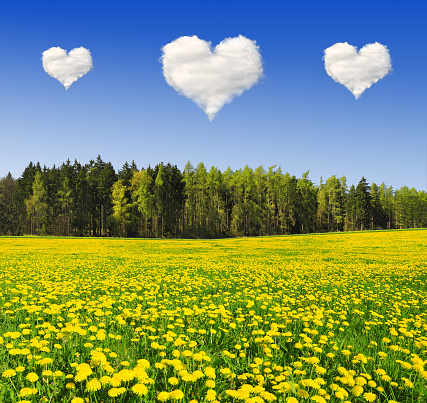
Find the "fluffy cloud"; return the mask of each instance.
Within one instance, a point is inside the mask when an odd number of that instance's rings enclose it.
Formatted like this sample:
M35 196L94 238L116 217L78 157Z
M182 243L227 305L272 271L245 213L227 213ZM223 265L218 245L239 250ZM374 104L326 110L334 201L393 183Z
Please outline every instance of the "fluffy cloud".
M92 58L89 50L82 47L71 50L67 56L67 51L59 47L53 47L43 52L42 56L43 66L44 70L52 77L60 81L67 90L71 85L71 84L90 71L93 67Z
M391 70L391 59L387 47L377 42L365 45L357 54L357 48L347 43L337 43L324 51L324 56L325 68L329 76L339 83L343 85L352 92L357 100L365 89L369 88L375 83L388 74Z
M161 59L163 64L163 73L167 83L179 93L193 100L207 115L210 122L222 107L233 99L252 87L263 75L262 60L258 47L255 42L240 35L239 37L224 39L212 52L211 43L200 39L196 36L187 36L181 37L162 47L163 55Z

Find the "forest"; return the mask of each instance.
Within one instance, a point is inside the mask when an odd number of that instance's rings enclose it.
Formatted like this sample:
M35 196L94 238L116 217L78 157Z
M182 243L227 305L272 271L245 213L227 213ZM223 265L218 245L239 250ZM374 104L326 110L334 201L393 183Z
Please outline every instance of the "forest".
M223 172L213 166L208 171L202 162L194 168L189 161L182 172L175 165L159 163L154 168L138 169L135 163L125 163L117 173L110 162L105 163L99 155L84 166L75 160L73 164L68 160L59 167L48 168L31 162L17 180L10 174L0 179L0 235L31 235L169 238L212 238L296 234L304 233L427 227L427 192L405 187L396 190L385 184L368 183L364 176L356 185L348 186L345 176L341 177L332 176L317 186L308 178L309 170L297 178L274 166L264 169L261 165L254 170L248 166L233 172L230 168Z

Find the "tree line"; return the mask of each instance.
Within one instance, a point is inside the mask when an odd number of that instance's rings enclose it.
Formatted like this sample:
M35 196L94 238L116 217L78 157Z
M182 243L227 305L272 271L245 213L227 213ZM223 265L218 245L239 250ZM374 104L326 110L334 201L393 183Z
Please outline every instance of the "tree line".
M125 163L117 173L110 162L105 162L99 156L85 165L68 161L59 167L48 168L31 162L17 180L10 173L0 180L0 235L114 236L127 237L157 237L210 238L294 234L321 232L427 227L427 192L405 187L396 190L385 184L371 184L363 177L356 186L348 186L345 177L332 176L317 186L308 178L308 171L298 178L274 166L265 169L261 166L254 170L248 166L233 172L230 168L223 172L213 166L208 171L202 162L194 168L188 161L182 173L175 165L161 163L152 168L138 169L135 163Z

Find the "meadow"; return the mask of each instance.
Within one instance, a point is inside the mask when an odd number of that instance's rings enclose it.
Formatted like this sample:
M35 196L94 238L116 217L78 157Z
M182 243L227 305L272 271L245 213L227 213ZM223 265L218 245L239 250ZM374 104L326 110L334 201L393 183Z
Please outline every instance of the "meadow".
M244 402L249 403L352 402L427 403L427 229L212 240L184 240L0 237L0 403L68 402L76 403L139 402Z

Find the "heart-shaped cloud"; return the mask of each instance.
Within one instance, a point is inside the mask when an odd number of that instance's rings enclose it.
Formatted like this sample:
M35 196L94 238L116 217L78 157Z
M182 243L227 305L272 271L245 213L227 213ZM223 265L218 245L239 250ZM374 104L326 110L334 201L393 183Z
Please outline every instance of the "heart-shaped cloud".
M193 100L207 115L210 122L224 105L250 88L261 78L263 73L262 59L256 42L241 36L223 40L212 52L211 43L200 39L196 36L187 36L181 37L166 45L162 49L163 74L168 84L181 94Z
M82 47L71 50L67 56L67 51L59 47L52 47L42 53L43 68L50 76L60 81L67 90L71 85L71 84L90 71L93 67L92 58L89 50Z
M391 59L387 47L377 42L365 45L357 54L357 48L347 43L338 43L324 50L324 56L325 68L329 76L339 83L343 85L352 92L357 100L365 90L385 76L391 71Z

